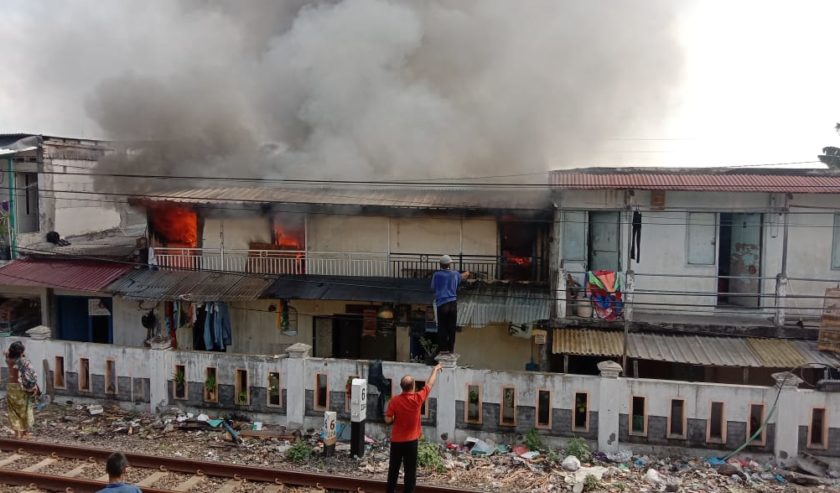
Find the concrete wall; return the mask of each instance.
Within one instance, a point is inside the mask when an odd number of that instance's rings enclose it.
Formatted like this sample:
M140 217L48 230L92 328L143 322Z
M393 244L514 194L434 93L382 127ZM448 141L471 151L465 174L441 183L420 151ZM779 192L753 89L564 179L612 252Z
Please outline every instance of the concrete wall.
M831 411L840 405L840 394L788 387L727 385L618 378L531 372L481 370L452 366L449 361L431 394L431 415L423 420L427 437L436 440L443 434L459 443L467 436L492 436L498 441L513 441L517 435L536 427L547 441L562 441L564 437L581 436L604 444L604 451L630 445L635 450L649 446L735 449L746 439L750 406L762 404L768 424L765 443L748 447L751 452L774 452L781 459L802 449L819 455L840 457L840 414ZM266 421L293 426L319 426L323 409L316 409L313 402L317 390L316 375L326 375L329 399L326 407L347 418L343 392L349 377L368 377L368 362L307 357L307 347L298 344L282 355L251 355L129 348L98 344L24 339L27 355L40 370L45 359L54 373L56 355L64 358L66 387L56 393L75 398L114 400L130 408L160 410L169 406L220 411L235 409ZM421 364L384 362L383 376L391 381L390 394L397 395L399 379L407 374L425 382L431 369ZM827 442L824 447L809 447L807 436L813 408L826 408ZM672 398L685 400L686 436L677 438L666 436ZM725 438L720 444L706 439L712 402L723 402ZM645 433L630 434L631 397L645 397ZM571 422L577 393L588 395L588 428L573 430ZM481 405L481 423L467 423L465 411L470 386L478 386ZM203 388L207 367L216 368L220 402L204 403ZM515 423L503 424L499 418L505 387L514 389ZM537 428L538 391L550 391L550 423ZM268 373L278 372L282 399L281 406L268 406ZM236 402L236 370L247 370L250 402ZM379 391L370 387L368 421L373 425L381 423ZM82 392L78 387L81 357L90 360L91 390ZM104 392L107 360L114 360L118 384L115 393ZM175 397L173 379L178 364L185 368L187 395ZM16 338L0 339L0 349L5 350ZM370 434L381 435L383 428L372 425ZM43 389L46 388L43 372L39 371Z
M146 339L147 329L141 325L141 317L147 313L151 309L156 308L159 319L162 319L162 305L154 302L130 300L118 296L113 298L113 311L112 315L113 331L113 339L114 345L133 347L143 347Z
M209 217L204 219L204 227L202 235L202 248L220 248L223 240L226 250L248 250L251 242L271 243L272 239L271 223L270 218L263 216L242 215L241 217L227 218L219 218Z
M671 303L675 309L714 312L716 308L718 253L719 232L715 238L715 262L711 265L692 265L688 263L688 212L748 212L763 213L761 276L766 277L761 283L761 304L765 316L775 308L775 278L781 271L784 232L783 217L776 208L784 207L784 194L704 192L667 192L665 211L650 211L650 191L635 191L633 195L618 191L558 191L560 209L556 214L556 230L559 260L563 260L562 243L562 210L576 211L621 210L621 270L632 269L636 274L635 309L639 312L657 312L661 307L644 303ZM796 194L790 202L788 258L787 277L811 277L840 281L840 271L830 270L834 210L840 210L838 195ZM640 261L629 260L630 216L628 209L638 207L643 216ZM828 282L791 281L789 293L800 295L824 296L824 288L832 286ZM821 307L822 299L788 300L786 306L805 308L798 314L819 315L818 311L806 309ZM586 271L586 262L565 261L565 271ZM644 290L669 292L674 294L643 294ZM644 274L670 274L676 277L652 277ZM574 274L578 280L583 280L582 274ZM694 292L699 294L677 294L681 292Z
M515 337L509 335L507 326L497 325L491 325L482 328L466 327L456 335L456 349L460 356L459 362L463 365L494 370L524 370L525 364L529 362L531 357L532 339Z

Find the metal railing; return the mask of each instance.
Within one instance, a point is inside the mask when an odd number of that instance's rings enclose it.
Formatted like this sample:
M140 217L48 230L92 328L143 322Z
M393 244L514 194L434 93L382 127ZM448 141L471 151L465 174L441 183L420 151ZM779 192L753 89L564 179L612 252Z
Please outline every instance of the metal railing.
M282 275L308 274L320 275L372 277L429 278L438 267L439 253L404 253L332 252L294 250L230 250L199 248L168 248L160 247L155 249L155 257L159 266L188 270L207 270ZM462 255L454 254L453 258L453 269L460 271L470 271L474 277L483 280L511 280L540 282L547 281L548 273L544 260L536 257L523 257L512 259L488 255Z

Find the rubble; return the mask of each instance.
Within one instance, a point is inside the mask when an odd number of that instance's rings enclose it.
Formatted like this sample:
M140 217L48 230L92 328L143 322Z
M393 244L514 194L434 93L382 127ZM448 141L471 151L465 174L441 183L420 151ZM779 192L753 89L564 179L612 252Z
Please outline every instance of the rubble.
M611 454L593 453L589 459L581 460L559 450L542 447L532 451L513 435L496 443L471 437L463 443L450 443L438 448L440 467L419 469L419 482L491 492L648 492L677 492L686 493L729 492L733 493L807 491L798 485L826 492L840 492L838 473L805 454L801 463L812 472L826 471L821 475L779 468L766 456L749 458L748 453L725 462L715 457L657 457L650 455L634 455L630 449ZM348 442L341 433L334 457L322 457L322 443L319 430L302 433L266 423L257 431L247 416L209 413L193 417L177 408L166 409L159 415L126 412L112 407L102 407L101 412L90 414L92 406L75 406L71 403L50 405L36 416L35 440L129 450L141 450L145 453L196 458L204 460L269 467L291 468L328 474L343 474L386 479L390 443L367 438L367 453L360 459L350 458ZM311 454L293 454L295 462L287 457L298 442L297 451L311 450ZM224 426L234 430L242 444L236 446Z

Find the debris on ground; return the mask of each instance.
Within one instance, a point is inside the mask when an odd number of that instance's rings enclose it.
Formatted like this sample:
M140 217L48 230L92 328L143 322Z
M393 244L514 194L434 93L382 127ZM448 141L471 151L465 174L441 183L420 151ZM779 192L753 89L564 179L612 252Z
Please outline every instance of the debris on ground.
M462 442L441 444L427 443L423 445L423 466L418 472L419 482L491 492L636 492L733 493L807 491L840 492L840 472L815 457L804 454L788 468L778 467L768 455L752 455L745 453L728 460L717 457L662 457L638 454L626 448L614 453L590 452L584 440L573 440L563 449L551 448L533 438L510 434L494 441L470 437ZM324 457L320 430L297 431L263 422L261 427L241 413L207 412L195 416L178 408L164 408L156 415L125 411L114 405L77 405L62 402L51 404L37 414L34 440L116 449L237 464L302 470L327 474L360 476L384 480L387 474L390 443L366 437L367 451L362 458L350 458L349 434L341 428L334 457Z

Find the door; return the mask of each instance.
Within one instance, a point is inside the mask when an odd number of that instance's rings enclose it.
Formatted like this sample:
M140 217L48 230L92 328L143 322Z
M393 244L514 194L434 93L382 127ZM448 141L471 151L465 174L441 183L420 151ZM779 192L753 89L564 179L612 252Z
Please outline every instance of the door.
M314 317L313 321L314 325L314 333L313 337L314 341L314 349L313 353L315 357L324 358L329 358L333 357L333 319L330 317Z
M333 319L333 357L345 359L360 359L360 344L362 329L362 316L346 314L337 314Z
M108 298L93 298L69 296L56 296L56 302L58 310L58 330L59 338L64 340L84 342L111 343L113 335L112 328L112 300ZM93 315L90 311L91 301L95 301Z
M604 212L589 212L589 254L588 271L603 270L620 271L620 256L620 235L619 222L620 214L617 210Z
M722 238L727 232L728 227L729 242L721 242L721 267L728 265L728 272L729 278L727 300L729 304L757 309L759 303L761 264L762 215L758 213L736 213L732 214L721 215L721 234ZM726 268L719 271L724 274Z

